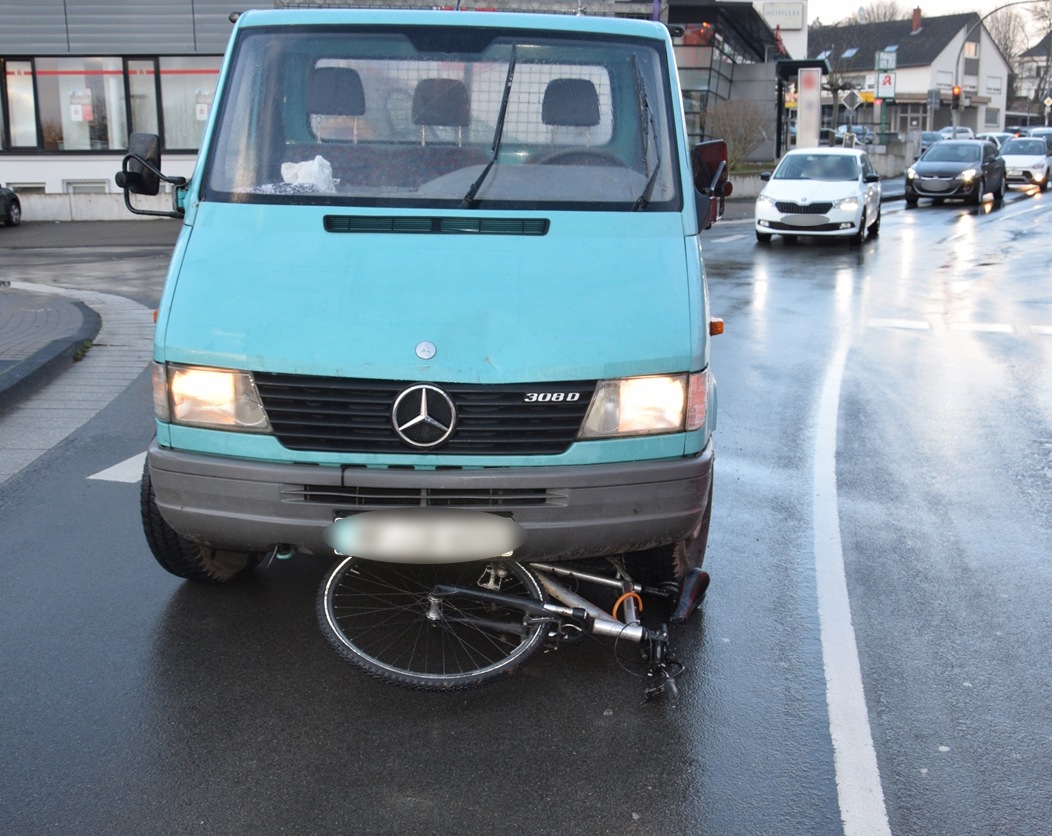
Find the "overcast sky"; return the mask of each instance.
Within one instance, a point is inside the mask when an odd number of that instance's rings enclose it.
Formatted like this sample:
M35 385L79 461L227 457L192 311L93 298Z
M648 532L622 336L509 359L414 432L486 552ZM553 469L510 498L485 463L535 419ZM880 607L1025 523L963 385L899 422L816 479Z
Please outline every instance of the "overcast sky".
M914 2L899 0L899 6L910 11L916 7L921 8L922 16L937 16L975 11L983 14L1004 5L1005 0L921 0ZM811 24L817 17L824 25L835 23L855 13L859 7L867 5L869 1L856 3L850 0L808 0L807 20ZM1028 5L1013 7L1022 14L1025 19L1029 19Z

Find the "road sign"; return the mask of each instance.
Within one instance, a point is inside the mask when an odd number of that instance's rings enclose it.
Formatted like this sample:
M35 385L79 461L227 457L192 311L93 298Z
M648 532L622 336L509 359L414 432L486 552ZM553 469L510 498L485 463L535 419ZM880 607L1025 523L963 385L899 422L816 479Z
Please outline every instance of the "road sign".
M897 66L896 52L892 51L879 51L875 53L875 71L879 73L883 71L894 71Z
M893 99L895 95L895 88L896 74L893 72L878 73L877 80L876 97L884 99Z
M941 90L937 88L928 89L928 108L931 112L939 109L941 105Z
M1047 97L1043 100L1043 104L1047 107L1052 107L1052 96L1045 96Z
M853 111L858 108L862 101L861 96L854 90L840 91L839 97L841 104Z

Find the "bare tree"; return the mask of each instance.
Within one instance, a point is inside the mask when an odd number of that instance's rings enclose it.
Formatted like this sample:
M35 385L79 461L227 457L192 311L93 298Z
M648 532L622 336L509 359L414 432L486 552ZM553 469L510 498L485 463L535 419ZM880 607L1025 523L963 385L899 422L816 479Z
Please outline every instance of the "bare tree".
M722 100L708 104L703 113L703 126L707 137L724 139L728 145L728 168L733 170L775 134L771 105L765 102L742 100Z
M1015 97L1016 75L1019 57L1027 48L1027 25L1022 14L1014 8L1004 8L987 17L984 25L996 45L1008 63L1010 69L1008 90L1006 91L1009 102Z
M1028 43L1027 24L1022 14L1015 8L1004 8L986 18L985 27L996 45L1010 65L1014 67L1016 60L1027 48Z
M846 18L842 23L850 25L885 22L905 19L911 16L912 11L903 6L896 0L870 0L870 2L859 8L858 12Z

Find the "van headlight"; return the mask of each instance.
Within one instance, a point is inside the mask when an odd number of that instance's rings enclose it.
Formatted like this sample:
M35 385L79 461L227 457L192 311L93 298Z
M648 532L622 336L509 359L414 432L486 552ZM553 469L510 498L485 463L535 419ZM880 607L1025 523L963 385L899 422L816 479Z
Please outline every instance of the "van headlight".
M197 427L257 432L270 432L270 426L251 375L247 372L193 366L154 364L154 405L157 418L164 422Z
M708 372L690 374L638 377L601 381L598 385L578 436L580 440L671 433L697 430L706 423Z

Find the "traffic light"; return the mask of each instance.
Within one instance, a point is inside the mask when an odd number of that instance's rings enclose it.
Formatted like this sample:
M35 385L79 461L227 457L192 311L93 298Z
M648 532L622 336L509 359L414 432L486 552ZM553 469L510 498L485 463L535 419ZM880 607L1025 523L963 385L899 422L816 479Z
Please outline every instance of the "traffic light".
M954 111L960 109L961 95L961 87L958 85L953 85L952 90L952 95L951 106Z

